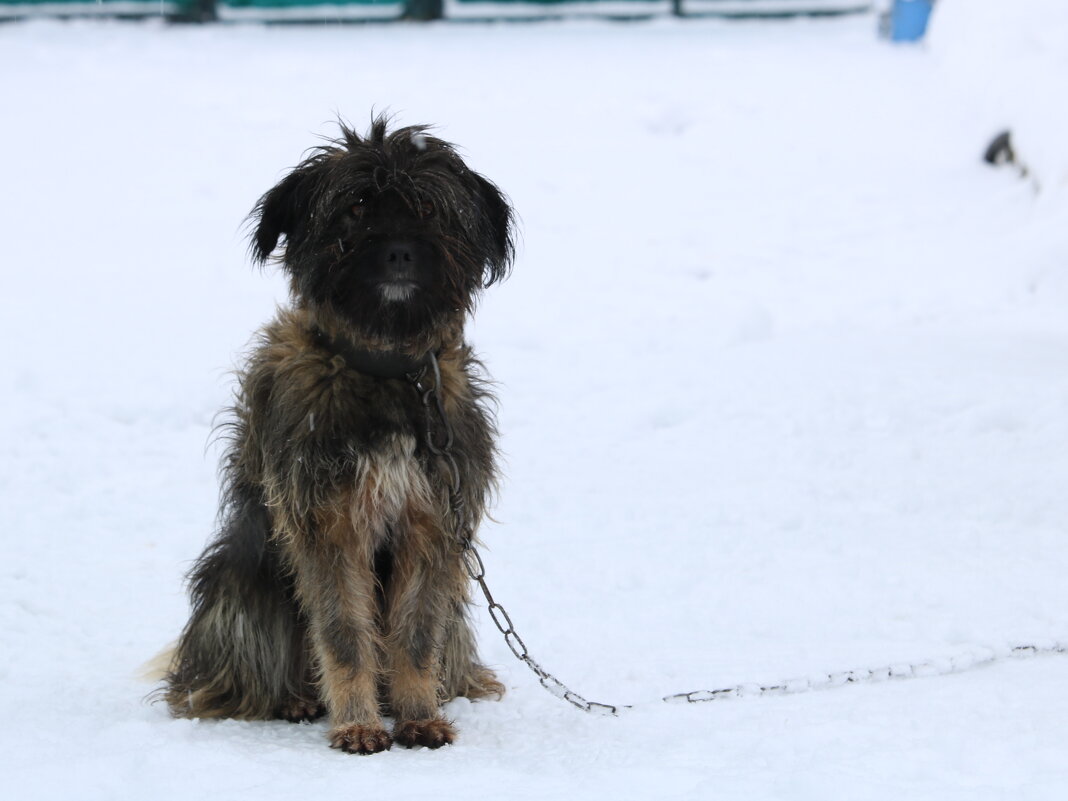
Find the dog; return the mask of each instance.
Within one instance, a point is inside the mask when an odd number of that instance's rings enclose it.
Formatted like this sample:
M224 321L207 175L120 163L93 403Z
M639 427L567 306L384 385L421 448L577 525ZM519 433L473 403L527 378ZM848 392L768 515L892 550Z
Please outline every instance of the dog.
M315 149L259 201L251 215L251 258L262 266L275 254L290 283L291 301L260 331L244 366L222 433L226 440L218 531L189 574L192 612L170 659L162 695L175 717L309 720L328 714L330 746L364 755L400 746L436 748L454 742L456 730L442 715L441 704L456 697L500 697L505 689L479 658L467 615L470 582L464 566L464 544L483 515L497 482L494 403L483 369L464 340L464 326L482 289L506 277L514 258L514 212L499 188L466 166L454 147L418 125L390 131L387 119L377 116L364 137L342 124L340 136ZM394 718L392 733L386 731L383 715Z

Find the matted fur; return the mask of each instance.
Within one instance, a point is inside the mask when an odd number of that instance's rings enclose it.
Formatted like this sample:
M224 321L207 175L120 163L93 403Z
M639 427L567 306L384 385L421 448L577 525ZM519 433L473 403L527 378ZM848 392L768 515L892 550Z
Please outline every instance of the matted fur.
M504 688L479 661L466 614L469 586L460 557L461 542L448 509L448 479L426 442L426 418L420 397L409 380L363 374L346 359L347 349L438 355L442 397L454 434L464 503L470 520L479 521L495 484L495 430L480 366L463 340L463 324L480 289L505 275L512 256L512 213L500 190L465 166L451 146L414 127L387 133L385 120L377 119L366 139L343 127L341 138L315 151L260 200L254 212L253 256L263 262L285 237L281 264L291 279L292 303L262 330L239 376L238 392L224 428L228 439L219 530L191 572L192 615L172 655L164 696L174 716L184 717L300 720L330 714L332 746L367 754L398 743L436 747L453 741L456 732L440 715L440 703L455 697L500 696ZM392 738L383 728L382 714L396 718Z

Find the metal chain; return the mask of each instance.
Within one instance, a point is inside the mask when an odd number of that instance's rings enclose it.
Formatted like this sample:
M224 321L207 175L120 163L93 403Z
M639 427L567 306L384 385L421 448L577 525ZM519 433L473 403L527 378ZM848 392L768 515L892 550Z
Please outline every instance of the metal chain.
M468 518L461 490L461 472L452 450L454 433L446 412L440 390L442 377L436 355L432 351L429 355L430 383L426 382L426 369L410 377L421 395L426 421L426 440L429 450L442 460L449 475L449 505L461 546L461 558L468 577L477 583L487 602L489 615L515 657L526 665L538 678L541 685L551 693L587 713L616 716L624 707L591 701L571 689L543 667L530 655L523 640L517 632L507 611L494 598L486 582L484 563L474 543L474 528ZM436 414L444 434L444 442L437 444L434 437L434 418Z
M477 583L487 602L490 618L501 633L511 652L537 676L541 685L553 695L590 714L616 716L634 706L603 703L589 700L567 686L532 657L504 607L494 599L485 579L484 563L474 543L474 528L468 519L461 491L461 473L453 452L454 435L441 395L441 374L436 355L430 352L429 361L432 383L426 385L426 369L409 377L420 393L426 419L426 441L431 452L442 460L449 475L449 505L461 546L461 558L468 577ZM912 663L902 663L870 669L858 669L785 680L771 684L743 684L712 690L701 690L671 694L660 698L662 702L695 704L734 698L792 694L826 688L899 679L937 676L960 672L1007 659L1068 653L1068 642L1049 641L1044 643L1022 644L999 649L983 648L945 658ZM444 441L438 445L434 439L434 418L436 414L444 434Z
M713 690L701 690L664 696L661 700L670 703L701 703L732 698L793 694L815 690L861 683L874 683L891 680L938 676L961 672L1012 658L1024 658L1047 654L1068 654L1068 644L1057 642L1039 644L1026 644L997 649L991 648L974 649L949 657L912 663L899 663L876 668L851 670L781 681L770 685L746 684Z

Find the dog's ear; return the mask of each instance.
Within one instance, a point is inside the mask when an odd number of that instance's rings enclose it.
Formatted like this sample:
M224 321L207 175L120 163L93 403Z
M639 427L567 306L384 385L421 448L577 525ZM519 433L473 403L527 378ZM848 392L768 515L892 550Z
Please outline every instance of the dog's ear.
M481 211L481 217L484 228L481 232L483 241L489 245L487 255L483 284L486 288L507 276L514 257L514 212L502 192L491 182L480 175L471 172L476 184Z
M283 233L289 240L297 233L305 220L309 218L314 182L315 165L306 164L297 168L261 197L250 216L255 223L250 249L253 259L260 263L265 262L277 245Z

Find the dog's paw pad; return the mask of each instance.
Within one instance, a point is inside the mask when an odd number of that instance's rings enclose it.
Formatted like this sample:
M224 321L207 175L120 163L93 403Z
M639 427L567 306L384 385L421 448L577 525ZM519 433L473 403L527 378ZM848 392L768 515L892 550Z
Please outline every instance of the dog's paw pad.
M317 701L300 698L294 698L282 706L278 713L278 717L293 723L316 720L325 713L325 707Z
M392 744L392 738L381 726L373 725L351 724L334 728L330 734L331 747L340 749L348 753L363 754L370 754L388 750Z
M456 737L456 731L448 721L438 718L409 721L397 725L394 731L394 738L397 743L409 748L423 746L433 749L452 743Z

